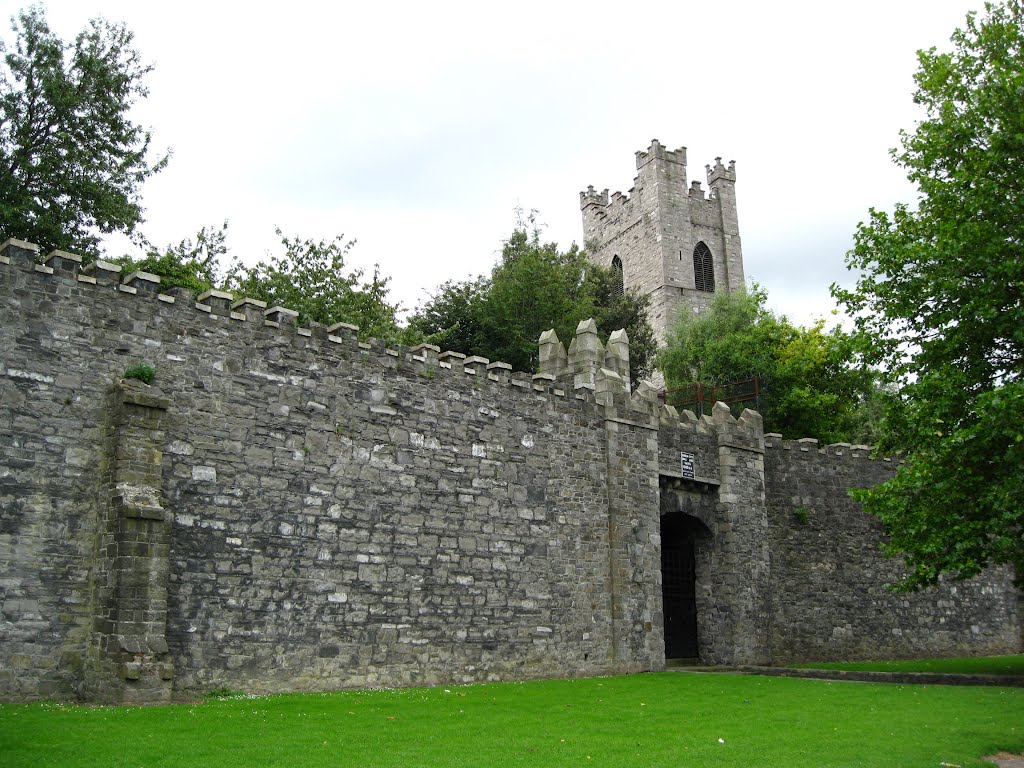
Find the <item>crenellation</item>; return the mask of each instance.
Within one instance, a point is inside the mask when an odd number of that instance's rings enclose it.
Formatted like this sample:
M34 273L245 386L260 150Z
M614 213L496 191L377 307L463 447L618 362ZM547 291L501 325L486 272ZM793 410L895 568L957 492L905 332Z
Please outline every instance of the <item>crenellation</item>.
M867 445L854 445L847 443L838 443L821 446L816 438L804 438L795 440L783 439L783 435L776 433L766 433L765 438L765 448L787 452L796 452L791 460L802 460L810 462L817 462L826 456L832 459L847 459L858 463L866 461L872 462L893 463L893 457L874 456L874 449Z
M512 371L512 365L507 363L498 361L489 363L486 367L490 379L496 381L507 384L510 382Z
M718 158L714 167L708 166L710 194L706 197L698 180L687 184L686 147L670 152L655 140L646 152L637 152L637 175L628 197L615 192L610 200L594 192L592 186L580 196L587 256L595 263L605 266L621 265L624 287L651 297L651 321L659 341L665 341L681 312L699 312L707 309L715 292L731 292L745 285L735 197L735 162L725 167Z
M211 289L202 293L196 297L196 303L203 304L209 306L211 314L222 317L229 316L233 310L233 306L235 302L235 298L233 294L223 291Z
M81 273L95 279L97 287L109 287L115 289L119 288L121 282L120 275L122 270L121 266L101 259L97 259L81 268Z
M123 278L122 284L135 288L136 292L151 295L159 294L159 287L161 283L161 278L154 274L143 271L135 271Z
M295 310L280 306L276 306L264 310L263 314L267 323L274 323L273 327L295 326L299 313Z
M451 351L444 351L439 353L438 358L443 368L447 367L453 370L458 370L461 372L464 367L464 362L467 356L462 353Z
M722 180L735 183L736 179L735 160L730 160L728 168L722 165L722 157L715 157L715 166L706 165L706 170L709 186L715 187L716 183Z
M532 376L531 379L534 391L548 391L552 389L556 380L555 375L544 373L537 373Z
M656 405L659 403L659 391L648 381L642 380L632 393L634 398L643 400Z
M579 323L576 330L576 334L571 343L567 354L568 364L568 371L573 377L573 389L579 389L584 388L593 390L596 386L596 378L598 370L604 363L605 349L598 336L596 324L592 318Z
M487 368L490 364L490 359L479 356L468 356L463 362L464 367L466 372L475 375L486 375Z
M31 265L38 263L40 249L38 245L12 237L0 244L0 255L3 259L2 263L7 264L27 270Z
M539 357L538 370L542 373L549 373L557 377L564 375L568 369L569 365L568 356L564 346L558 337L555 329L549 329L541 334L539 341Z
M77 275L81 268L82 264L82 258L78 255L56 249L50 251L43 260L43 264L56 270L68 273L72 275Z

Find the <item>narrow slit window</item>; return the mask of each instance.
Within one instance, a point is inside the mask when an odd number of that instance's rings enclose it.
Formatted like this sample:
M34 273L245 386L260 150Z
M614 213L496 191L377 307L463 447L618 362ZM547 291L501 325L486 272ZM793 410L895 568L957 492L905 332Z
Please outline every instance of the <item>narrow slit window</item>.
M699 242L693 251L695 288L700 291L711 292L715 292L715 282L712 255L710 251L704 242Z

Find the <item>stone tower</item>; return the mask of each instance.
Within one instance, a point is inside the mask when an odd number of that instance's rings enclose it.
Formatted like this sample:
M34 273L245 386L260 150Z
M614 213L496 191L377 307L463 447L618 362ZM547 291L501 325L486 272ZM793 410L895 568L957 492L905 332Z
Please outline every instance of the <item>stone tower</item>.
M655 138L646 152L636 152L637 175L628 196L616 191L610 198L607 189L599 193L591 186L580 194L585 243L592 262L621 269L624 289L636 289L651 296L650 320L661 343L681 311L699 312L708 306L715 292L736 290L745 283L736 206L734 160L726 168L717 157L714 166L706 166L710 195L706 195L698 180L687 186L686 147L669 152Z

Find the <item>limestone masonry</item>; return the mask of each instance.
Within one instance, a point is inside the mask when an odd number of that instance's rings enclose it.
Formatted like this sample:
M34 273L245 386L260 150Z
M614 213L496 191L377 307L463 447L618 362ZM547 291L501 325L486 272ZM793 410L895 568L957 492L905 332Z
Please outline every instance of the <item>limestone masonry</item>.
M589 256L596 264L621 270L624 287L651 296L650 320L660 342L665 340L680 311L699 312L708 306L715 292L730 292L744 285L743 259L738 224L735 188L736 178L735 163L724 166L719 158L706 168L710 196L705 195L698 180L688 186L686 147L669 152L655 139L646 152L636 152L637 176L628 196L616 191L610 199L607 188L598 194L592 186L580 194L584 239Z
M628 393L628 339L620 332L602 345L591 323L582 323L568 350L552 333L543 337L541 373L531 377L499 363L423 347L407 349L358 342L352 326L296 328L292 311L214 292L197 297L177 289L161 295L158 278L54 252L42 259L33 245L10 239L0 249L0 699L73 698L101 702L162 702L193 697L218 686L261 692L636 672L664 668L666 655L719 663L774 663L788 660L1009 652L1021 650L1021 613L1008 570L913 596L886 591L899 566L879 555L880 527L848 498L846 489L874 484L892 471L863 447L787 441L763 433L759 415L748 411L735 420L721 404L704 419L663 406L646 383ZM121 377L139 362L156 368L152 386Z

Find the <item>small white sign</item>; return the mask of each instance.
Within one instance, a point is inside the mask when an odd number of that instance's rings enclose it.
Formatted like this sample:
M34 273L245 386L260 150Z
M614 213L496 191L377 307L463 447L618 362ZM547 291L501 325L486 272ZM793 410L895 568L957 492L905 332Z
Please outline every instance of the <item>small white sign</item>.
M690 479L695 479L695 470L694 466L695 454L686 452L681 452L681 473L683 478Z

